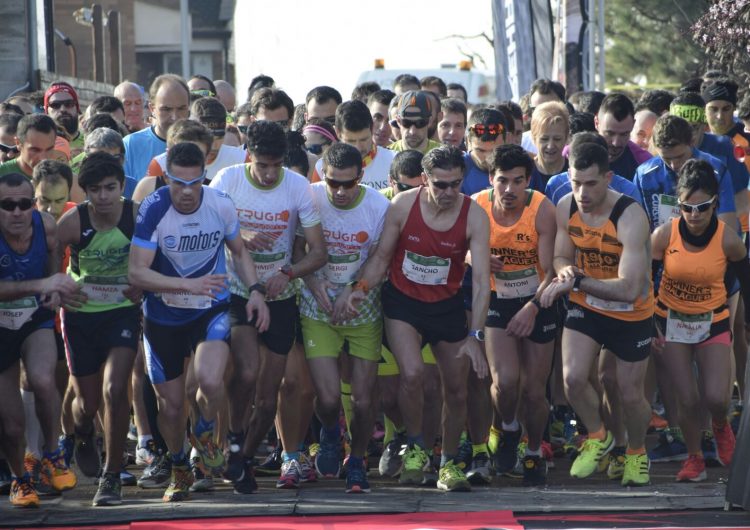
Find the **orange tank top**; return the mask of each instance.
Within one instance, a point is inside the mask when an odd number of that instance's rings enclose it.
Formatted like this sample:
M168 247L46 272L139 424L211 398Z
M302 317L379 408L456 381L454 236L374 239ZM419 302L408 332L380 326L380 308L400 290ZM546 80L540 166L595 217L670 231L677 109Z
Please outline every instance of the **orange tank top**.
M679 232L679 218L673 218L671 224L670 240L664 254L662 278L660 284L656 313L666 318L668 309L691 315L714 311L713 322L728 318L727 295L724 281L727 265L727 259L722 245L725 223L719 220L716 232L707 245L698 251L687 250Z
M520 218L513 225L507 226L500 225L494 220L492 211L494 199L494 189L488 189L478 193L474 197L479 206L484 209L491 221L489 242L491 254L503 260L503 271L491 275L491 286L498 298L511 299L533 296L544 278L544 273L539 263L538 254L538 234L536 230L536 217L540 206L545 197L541 192L527 189L527 200Z
M600 227L591 227L584 222L578 210L576 202L572 197L568 227L568 233L576 249L575 265L582 270L586 276L601 280L618 278L618 272L623 246L617 238L617 222L626 208L635 202L632 198L622 194L613 207L608 220ZM570 293L570 301L594 311L619 320L630 321L641 321L653 316L654 303L651 279L645 283L643 292L633 303L605 300L580 291Z

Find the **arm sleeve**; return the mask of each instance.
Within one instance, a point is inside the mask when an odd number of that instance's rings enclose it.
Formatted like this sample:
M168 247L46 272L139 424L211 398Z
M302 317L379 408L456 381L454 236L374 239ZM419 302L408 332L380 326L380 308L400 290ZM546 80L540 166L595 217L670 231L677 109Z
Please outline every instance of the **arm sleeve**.
M738 261L729 261L729 266L740 282L740 288L745 309L745 323L750 323L750 262L746 254L744 258Z
M736 211L734 200L734 190L731 178L726 169L726 167L722 167L720 172L717 169L717 177L719 180L719 198L720 202L719 204L718 213L727 213Z

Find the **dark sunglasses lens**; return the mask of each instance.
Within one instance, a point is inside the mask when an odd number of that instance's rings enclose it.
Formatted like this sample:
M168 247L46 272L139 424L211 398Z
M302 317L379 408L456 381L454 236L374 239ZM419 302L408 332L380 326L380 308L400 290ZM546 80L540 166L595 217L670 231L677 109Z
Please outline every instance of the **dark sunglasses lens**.
M326 182L331 188L336 189L340 188L349 189L353 188L358 182L358 179L343 182L327 178L326 177Z
M0 208L5 211L12 212L18 207L21 211L26 211L32 208L35 202L31 199L25 198L18 201L15 201L8 199L0 201Z
M407 191L414 188L414 186L413 186L399 182L397 182L396 185L398 190L404 192L402 191Z
M322 144L312 144L314 145L307 146L307 151L313 154L318 155L322 153Z

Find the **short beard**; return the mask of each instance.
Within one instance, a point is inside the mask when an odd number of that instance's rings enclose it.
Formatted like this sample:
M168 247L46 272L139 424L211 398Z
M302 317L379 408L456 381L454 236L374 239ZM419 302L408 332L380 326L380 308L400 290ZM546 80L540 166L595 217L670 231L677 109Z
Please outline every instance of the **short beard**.
M57 121L59 125L63 127L69 135L74 135L78 132L79 128L78 118L70 115L65 114L58 117Z

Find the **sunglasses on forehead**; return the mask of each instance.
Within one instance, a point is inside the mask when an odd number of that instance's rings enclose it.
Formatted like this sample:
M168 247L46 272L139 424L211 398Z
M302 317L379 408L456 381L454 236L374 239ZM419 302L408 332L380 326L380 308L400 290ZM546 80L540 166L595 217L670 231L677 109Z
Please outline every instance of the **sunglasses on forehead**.
M21 200L15 201L11 199L5 199L0 202L0 209L9 212L14 212L17 207L22 211L26 211L32 208L35 203L35 199L23 198Z
M710 199L702 203L696 204L689 204L681 202L677 202L681 210L686 213L703 213L709 210L715 201L716 195Z
M198 90L194 90L190 91L191 94L202 97L213 97L216 95L211 90L207 89L196 89Z
M482 136L486 135L497 136L504 133L505 131L504 127L500 124L487 124L479 123L473 125L468 129L477 136Z

